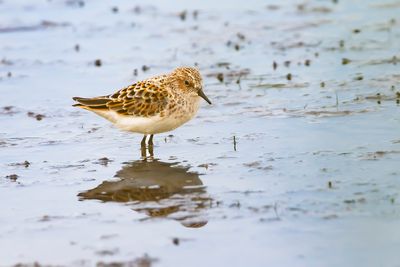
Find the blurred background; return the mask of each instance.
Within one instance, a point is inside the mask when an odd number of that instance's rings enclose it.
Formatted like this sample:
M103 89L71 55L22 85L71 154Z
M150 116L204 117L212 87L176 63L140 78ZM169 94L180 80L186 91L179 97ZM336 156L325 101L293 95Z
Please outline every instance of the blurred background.
M400 1L319 0L249 1L168 1L0 0L0 208L0 266L389 266L398 266L399 227L400 152L400 122L398 114L400 102ZM203 104L196 118L173 132L155 135L155 160L141 161L139 143L142 136L120 131L101 118L71 106L73 96L92 96L108 94L139 80L170 71L179 66L197 66L203 75L205 92L214 105Z

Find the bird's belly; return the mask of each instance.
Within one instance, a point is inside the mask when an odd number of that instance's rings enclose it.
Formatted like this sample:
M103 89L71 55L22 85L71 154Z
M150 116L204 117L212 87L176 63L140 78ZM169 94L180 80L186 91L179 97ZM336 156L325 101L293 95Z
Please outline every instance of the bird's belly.
M139 133L146 134L154 134L166 132L173 130L190 120L195 114L185 114L174 116L175 115L169 116L163 116L165 117L155 116L146 118L140 117L131 117L127 116L118 120L115 125L122 130Z
M198 99L194 99L189 107L181 107L169 113L164 116L157 115L152 117L142 117L121 115L114 111L97 111L96 113L112 122L121 130L145 134L154 134L166 132L173 130L187 122L193 118L196 114L198 110L199 106Z

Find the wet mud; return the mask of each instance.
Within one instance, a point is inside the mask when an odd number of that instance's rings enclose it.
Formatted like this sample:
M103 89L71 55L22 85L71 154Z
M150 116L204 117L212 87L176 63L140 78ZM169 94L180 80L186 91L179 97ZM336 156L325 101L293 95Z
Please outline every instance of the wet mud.
M263 1L155 1L151 3L122 1L107 2L74 0L47 1L3 0L0 4L0 157L0 266L380 266L397 266L400 243L399 225L400 95L400 4L396 1ZM108 94L133 82L157 74L168 72L180 65L197 66L204 77L204 90L214 105L203 104L196 118L173 132L156 135L152 156L144 156L139 146L142 136L119 131L103 119L72 107L72 95L92 96Z

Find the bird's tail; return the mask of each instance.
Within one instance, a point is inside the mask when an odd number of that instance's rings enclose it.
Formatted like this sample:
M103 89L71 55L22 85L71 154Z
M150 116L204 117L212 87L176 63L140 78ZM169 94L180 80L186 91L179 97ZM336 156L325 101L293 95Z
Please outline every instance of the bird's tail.
M103 97L87 98L77 97L73 97L73 100L79 103L77 103L72 106L77 107L78 107L86 109L107 109L107 103L111 100L107 97L105 97L101 96Z

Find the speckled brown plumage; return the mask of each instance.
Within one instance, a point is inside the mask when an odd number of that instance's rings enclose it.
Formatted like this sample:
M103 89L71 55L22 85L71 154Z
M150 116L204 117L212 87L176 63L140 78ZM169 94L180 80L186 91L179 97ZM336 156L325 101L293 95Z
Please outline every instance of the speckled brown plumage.
M182 67L176 69L170 73L154 77L141 81L135 83L109 95L91 98L74 97L73 99L78 102L75 106L92 111L116 124L116 126L124 130L146 134L151 134L169 131L178 127L192 118L198 110L200 97L211 103L202 90L202 79L198 70L190 67Z
M166 108L168 103L173 99L173 96L166 91L164 85L156 80L145 80L133 84L127 87L122 89L111 95L92 98L73 98L80 103L75 106L85 107L91 109L107 109L115 111L119 114L124 115L131 115L143 117L149 117L161 113Z

